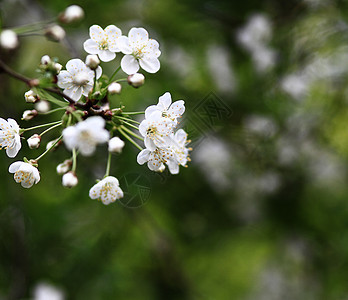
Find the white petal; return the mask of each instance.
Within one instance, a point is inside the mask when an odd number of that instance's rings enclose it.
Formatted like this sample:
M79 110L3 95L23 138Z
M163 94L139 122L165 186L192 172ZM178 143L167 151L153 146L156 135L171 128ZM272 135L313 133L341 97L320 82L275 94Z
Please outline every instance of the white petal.
M86 84L86 85L82 87L82 95L85 95L83 96L88 97L89 94L93 88L93 85L89 84Z
M105 36L104 30L99 26L98 25L94 25L90 27L89 32L91 39L95 40L95 41L99 42L104 40Z
M18 171L20 167L23 163L22 161L18 161L13 163L9 166L9 171L10 173L14 173Z
M76 147L76 143L77 141L76 137L78 132L77 131L75 126L69 126L62 131L63 137L64 142L66 146L69 150L71 150Z
M149 38L148 37L148 32L143 28L132 28L129 32L128 36L130 44L130 45L134 46L138 46L137 47L148 43Z
M179 167L178 163L174 162L176 161L171 161L171 160L167 162L168 168L171 174L178 174L179 172Z
M151 151L147 149L143 149L137 156L137 160L138 164L142 165L149 160L149 158Z
M147 107L145 111L145 117L146 115L149 116L154 112L159 110L159 109L156 105L152 105L148 107Z
M158 171L161 167L163 163L161 161L157 160L152 160L148 161L147 165L150 170L154 171Z
M177 118L181 116L185 111L185 107L184 102L183 100L178 100L173 103L168 111L168 114L169 112L171 118Z
M159 101L157 106L163 110L167 110L172 102L171 95L169 92L166 92L166 93L159 97Z
M155 57L159 57L161 55L161 51L159 49L159 44L156 40L152 39L149 39L149 41L143 51L144 53L155 56Z
M16 147L9 147L7 148L6 149L6 153L8 157L13 158L16 156L19 151L20 150Z
M70 87L65 89L64 91L64 95L65 94L75 101L77 101L81 98L82 94L82 88L81 88L78 86L73 85L73 86Z
M185 145L187 138L187 134L183 129L179 129L175 134L175 140L179 145L179 146L183 147Z
M101 77L102 73L102 69L99 65L96 70L96 78L99 79Z
M116 57L116 54L115 53L108 50L100 50L98 54L99 57L101 61L106 62L108 62L112 60Z
M108 43L108 47L110 51L115 52L119 52L120 50L117 44L118 44L118 38L121 37L122 33L120 29L117 27L113 25L110 25L104 29L107 39Z
M95 144L93 144L86 142L80 142L78 146L79 146L79 150L82 155L85 156L90 156L94 153L96 148Z
M35 178L34 180L32 173L29 178L25 180L22 180L21 182L21 186L25 188L29 188L32 187L35 181Z
M84 124L88 129L92 128L97 128L97 130L104 128L105 124L105 120L102 117L98 116L93 116L91 117L90 117L83 122ZM82 124L81 122L80 124Z
M119 183L118 179L113 176L108 176L106 177L101 181L103 181L108 183L112 183L110 184L117 186L119 185Z
M89 191L89 197L92 199L98 199L100 195L101 185L99 184L100 182L99 183L94 185Z
M94 136L94 140L95 138L96 143L100 144L108 142L109 138L110 138L110 134L109 133L106 129L101 129L103 130L99 130Z
M144 139L144 143L146 148L152 151L155 151L157 147L153 140L148 137L145 137Z
M124 36L122 36L117 39L117 43L118 47L122 53L127 54L132 54L133 50L129 43L129 41L128 37Z
M9 129L9 125L7 121L5 119L1 118L0 119L0 125L1 129Z
M85 71L87 68L83 61L79 59L72 59L68 61L66 65L66 68L69 73L73 75L76 75L77 73Z
M150 73L156 73L160 68L160 63L158 59L156 57L152 56L144 56L143 58L139 60L139 65L140 63L141 68Z
M90 54L98 54L99 52L99 45L95 40L89 39L84 42L83 47L86 52Z
M122 58L121 63L121 67L123 71L129 75L136 73L139 69L139 64L137 60L131 55L126 55Z
M8 118L7 121L12 128L17 132L19 131L19 127L17 123L14 119Z
M61 71L57 76L58 80L57 85L61 88L68 88L71 84L72 86L73 80L72 75L67 71L63 70L65 71Z
M33 167L33 169L34 183L37 184L40 180L40 174L37 168Z

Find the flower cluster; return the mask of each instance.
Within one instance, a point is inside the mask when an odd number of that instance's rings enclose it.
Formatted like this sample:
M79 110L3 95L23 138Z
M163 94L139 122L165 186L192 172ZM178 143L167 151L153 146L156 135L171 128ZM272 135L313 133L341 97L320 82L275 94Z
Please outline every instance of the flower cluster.
M47 143L43 152L36 158L17 161L10 165L9 172L14 174L14 179L24 187L29 188L40 181L39 162L47 154L63 145L71 152L71 156L57 166L57 173L62 176L62 186L72 188L78 184L77 167L77 159L79 155L90 157L95 153L98 145L106 144L108 156L105 174L89 191L90 198L100 200L105 206L125 196L116 177L110 175L112 157L120 154L127 140L141 151L136 158L139 164L147 163L150 170L162 173L167 166L171 174L179 174L179 166L185 166L190 159L186 132L182 129L176 129L185 110L184 100L179 100L172 103L171 93L167 92L159 98L158 104L147 107L145 111L135 112L125 110L125 106L111 108L109 100L110 95L119 95L123 90L122 84L128 84L132 87L138 88L145 83L145 75L137 73L140 68L152 74L160 70L160 63L158 59L161 53L158 42L149 38L148 32L143 28L131 28L127 36L123 36L121 29L111 24L104 29L97 25L92 25L89 30L90 38L84 42L83 47L88 54L85 61L75 58L68 61L64 70L58 59L45 55L41 58L38 70L38 77L33 79L18 75L7 66L1 68L9 75L21 80L30 86L30 90L25 93L24 98L28 105L34 105L34 109L26 109L21 120L28 121L43 115L61 111L61 117L57 121L25 128L20 128L16 121L12 119L5 120L0 117L0 147L5 148L8 156L12 158L16 156L21 148L21 138L27 138L28 149L40 149L44 135L48 132L60 131L55 138ZM66 24L80 19L83 15L83 10L77 6L71 6L59 15L60 22ZM120 65L110 76L104 74L100 64L112 61L120 51L123 55ZM133 119L133 115L144 114L145 118L141 123ZM117 78L120 69L127 74L125 78ZM51 25L51 36L55 32L57 41L58 30L53 30L55 25ZM33 130L37 132L28 137L24 137L25 133ZM143 141L145 148L136 141L137 140ZM40 133L35 130L47 127ZM56 106L51 110L51 105Z

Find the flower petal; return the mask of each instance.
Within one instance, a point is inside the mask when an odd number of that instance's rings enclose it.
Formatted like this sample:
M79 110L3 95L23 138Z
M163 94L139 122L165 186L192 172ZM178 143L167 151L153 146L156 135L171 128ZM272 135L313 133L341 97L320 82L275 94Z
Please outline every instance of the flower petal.
M151 151L147 149L143 149L137 156L137 160L138 164L142 165L149 160L149 158Z
M98 54L99 52L99 47L98 43L94 40L93 39L89 39L84 42L83 47L86 52L90 54Z
M132 54L133 50L129 43L129 41L128 37L124 36L122 36L117 39L117 43L118 47L122 53L127 54Z
M90 27L89 32L91 39L95 40L97 42L103 41L105 37L105 34L103 29L98 25L94 25Z
M75 101L77 101L81 98L82 94L82 88L74 85L70 87L65 89L64 91L64 95L65 94Z
M158 59L156 57L152 56L144 56L143 58L139 60L139 65L140 63L141 68L150 73L156 73L160 68L160 63Z
M14 119L10 118L8 118L7 121L10 126L17 132L19 131L19 127L17 123Z
M10 173L14 173L18 171L20 167L23 163L22 161L18 161L13 163L9 166L9 171Z
M99 57L101 61L106 62L108 62L112 60L116 57L116 54L115 53L110 51L111 50L100 50L98 54Z
M118 42L117 42L119 37L121 37L122 33L120 29L117 27L113 25L110 25L106 27L104 31L108 42L108 47L110 51L115 52L119 52Z
M57 76L58 80L57 85L61 88L67 88L71 85L73 84L73 80L72 76L69 72L64 70L65 71L61 71Z
M83 61L79 59L72 59L67 62L66 67L67 70L70 74L75 75L80 72L86 71L87 68Z
M139 69L139 64L137 60L131 55L126 55L122 58L121 63L121 67L123 71L129 75L136 73Z
M143 49L143 53L150 55L152 55L156 57L159 57L161 55L161 51L159 49L159 44L156 40L152 39L149 39L149 42L148 42L146 47Z
M148 34L148 32L143 28L132 28L129 32L128 36L130 45L132 45L132 47L142 47L142 46L147 44L149 39Z
M166 92L166 93L159 97L159 100L158 105L157 105L160 110L168 110L169 107L172 102L171 95L169 92Z

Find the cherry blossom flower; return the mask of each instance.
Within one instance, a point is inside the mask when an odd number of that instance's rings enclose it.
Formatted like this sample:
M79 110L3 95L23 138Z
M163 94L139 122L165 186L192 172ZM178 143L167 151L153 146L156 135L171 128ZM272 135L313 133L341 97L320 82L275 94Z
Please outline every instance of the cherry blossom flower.
M78 183L78 179L75 173L71 171L66 173L62 176L62 185L65 187L70 188L75 187Z
M171 142L170 137L176 124L172 120L168 118L162 117L162 112L158 111L151 112L145 113L145 120L142 121L139 126L139 131L144 138L144 143L147 149L154 151L157 147L164 148L168 146Z
M108 151L112 153L121 153L122 150L125 145L125 142L118 137L114 137L110 139L108 143Z
M10 118L6 120L0 118L0 149L5 147L6 151L6 154L11 158L15 157L21 148L21 144L19 132L20 129L16 121Z
M85 120L76 124L77 125L67 127L63 131L63 139L66 145L69 150L76 149L84 156L89 156L93 154L97 146L95 145L108 142L109 138L109 132L104 128L105 124L105 120L99 116L92 116Z
M94 25L89 28L90 39L84 42L83 46L85 51L90 54L97 54L102 62L108 62L112 60L116 57L115 52L119 52L118 41L122 34L121 30L117 27L113 25L108 26L103 30L99 25Z
M122 53L126 54L121 61L121 67L123 71L129 75L135 73L139 70L139 66L146 71L150 73L156 73L160 68L160 63L158 58L161 54L159 49L159 45L157 41L153 39L149 39L148 32L143 28L132 28L129 32L128 37L122 35L118 40L118 46Z
M185 111L184 101L183 100L179 100L172 103L171 93L167 92L165 94L160 97L157 105L152 105L147 108L145 112L149 113L150 114L155 111L159 111L162 113L162 117L165 117L170 119L176 123L178 122L177 119L182 116L182 115Z
M172 142L170 146L174 154L176 162L177 162L177 167L173 165L171 173L176 174L174 170L178 169L177 170L177 174L179 171L179 165L181 165L185 167L188 161L190 161L189 155L189 151L193 150L191 148L187 148L186 146L189 142L187 139L187 134L183 129L179 129L172 137Z
M91 199L98 199L98 200L103 202L103 204L107 205L111 203L116 201L118 199L122 198L124 194L122 190L119 186L119 182L116 177L111 176L107 176L107 177L100 181L91 188L89 192L89 195Z
M40 180L40 175L38 169L29 163L19 161L16 162L12 163L9 168L9 172L14 174L14 179L17 183L21 183L22 187L27 188L29 188L33 186L33 184L37 184Z
M93 88L94 80L94 71L87 67L83 61L79 59L72 59L67 62L66 66L66 70L61 71L58 75L58 80L57 84L60 88L64 89L64 93L71 98L77 102L81 97L83 95L87 97L89 93ZM96 68L96 79L100 78L102 71L101 67Z

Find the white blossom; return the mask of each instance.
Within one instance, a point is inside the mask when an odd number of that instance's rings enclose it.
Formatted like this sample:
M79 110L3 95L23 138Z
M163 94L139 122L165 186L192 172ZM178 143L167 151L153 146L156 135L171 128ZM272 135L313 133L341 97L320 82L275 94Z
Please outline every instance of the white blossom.
M39 147L40 146L41 138L38 134L35 134L31 136L27 141L28 145L30 149L35 149Z
M153 39L149 39L148 32L143 28L132 28L129 32L128 37L123 36L118 39L118 46L122 53L126 54L121 61L121 67L124 72L128 74L134 74L139 70L139 66L146 71L150 73L156 73L160 68L160 63L158 58L161 54L159 49L159 45L157 41Z
M35 108L37 112L44 113L48 112L50 109L50 103L48 101L44 100L41 100L35 103Z
M19 43L17 34L13 31L8 29L6 30L1 31L0 36L0 46L5 49L10 50L15 49L18 45Z
M63 13L59 16L59 20L64 23L67 24L79 21L84 18L84 11L80 6L76 5L70 5L72 6L68 6Z
M51 59L50 56L46 55L42 56L41 60L41 64L43 65L47 65L51 63Z
M62 176L62 184L64 187L71 188L77 185L78 183L78 179L74 172L71 171L66 173Z
M116 56L115 52L119 52L118 41L122 34L121 30L117 27L113 25L108 26L103 30L99 25L94 25L89 28L90 39L84 42L83 47L84 45L84 50L88 53L93 54L97 54L102 62L107 62L113 60Z
M170 118L162 117L162 113L159 111L155 111L153 112L145 112L145 120L142 121L139 126L139 131L144 138L144 144L149 150L154 151L157 147L161 148L165 148L169 145L171 141L170 136L173 132L173 130L176 124Z
M93 54L91 54L86 56L86 64L89 68L93 70L97 69L98 65L99 67L100 61L97 55Z
M64 29L60 26L58 25L54 25L47 28L46 27L45 33L46 37L52 40L57 42L62 41L65 37L66 33Z
M40 283L36 285L34 291L33 296L34 296L33 300L64 300L65 298L64 294L61 290L50 284L44 282L40 282Z
M63 66L62 65L58 63L54 63L53 66L56 71L57 74L59 74Z
M177 119L182 116L182 115L185 111L184 101L183 100L179 100L172 103L171 93L167 92L165 94L160 97L157 105L153 105L148 107L145 111L145 113L150 114L155 111L160 111L162 115L162 117L168 118L177 123Z
M142 165L146 162L150 170L158 172L162 172L167 164L169 170L171 174L179 174L179 165L186 166L187 162L190 161L189 155L189 151L193 149L189 148L186 148L187 140L187 133L183 129L179 129L176 133L171 136L171 140L169 145L165 148L157 148L153 150L145 149L140 152L137 157L137 162Z
M39 99L39 97L34 91L30 90L28 91L24 94L26 102L29 103L34 103L38 101Z
M6 151L6 154L11 158L15 157L21 148L21 144L20 137L19 133L20 129L16 121L10 118L6 120L0 118L0 149L5 147Z
M125 142L118 137L114 137L110 139L108 143L108 151L114 153L121 153L122 150L125 145Z
M111 83L108 87L108 92L111 94L120 94L122 89L122 88L121 84L117 83L118 82L115 82Z
M122 198L124 194L122 190L119 186L119 182L116 177L111 176L109 176L100 181L91 188L89 192L89 195L91 199L98 199L98 200L103 202L103 204L107 205L111 203L116 201L118 199Z
M66 65L67 70L61 71L58 75L58 80L57 84L60 88L64 89L64 93L71 98L77 102L81 97L83 95L87 97L89 93L93 88L94 80L94 72L89 68L79 59L73 59L68 61ZM97 80L102 74L101 66L96 69Z
M128 83L132 86L136 88L137 88L143 85L145 81L145 76L143 74L139 73L134 73L136 74L129 75L127 78Z
M99 116L92 116L81 122L80 122L73 126L68 127L63 130L63 139L66 145L69 150L75 149L79 150L81 154L85 156L89 156L93 154L96 148L96 144L106 143L109 139L109 132L104 128L105 124L105 120Z
M22 187L27 188L29 188L33 186L33 184L37 184L40 180L40 175L38 169L30 164L25 162L19 161L12 163L9 168L9 172L14 174L14 179L17 183L21 183Z
M28 121L34 118L38 113L36 110L26 110L23 112L22 119L23 120Z
M59 164L56 168L57 174L62 175L68 172L70 169L72 165L72 161L69 159L67 160L66 160L62 163Z

